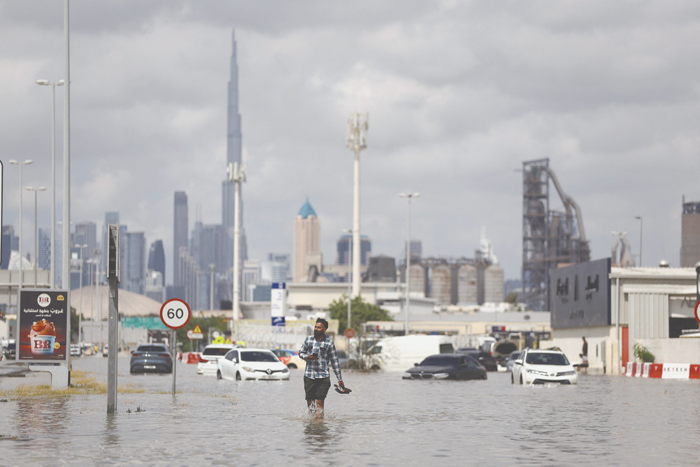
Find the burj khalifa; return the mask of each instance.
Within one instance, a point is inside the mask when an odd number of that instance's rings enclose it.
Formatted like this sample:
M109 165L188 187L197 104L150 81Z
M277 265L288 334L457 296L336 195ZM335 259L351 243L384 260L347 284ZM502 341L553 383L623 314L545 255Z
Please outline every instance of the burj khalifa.
M228 85L227 130L227 164L237 162L240 166L242 162L242 146L241 117L239 113L237 52L237 46L234 29L232 36L232 53L230 61L230 78ZM235 192L234 185L225 180L222 183L222 224L227 234L225 249L225 255L228 267L232 267L233 261L234 217L234 196ZM244 219L243 200L241 200L241 232L240 245L241 263L248 258Z

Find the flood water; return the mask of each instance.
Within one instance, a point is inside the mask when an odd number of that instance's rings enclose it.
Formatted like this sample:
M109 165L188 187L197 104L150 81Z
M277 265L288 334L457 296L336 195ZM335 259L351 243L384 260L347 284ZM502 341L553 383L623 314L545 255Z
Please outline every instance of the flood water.
M29 462L33 465L89 464L114 465L306 465L382 465L562 465L566 464L641 465L697 464L700 444L700 382L583 375L576 386L523 387L511 384L509 373L489 373L488 381L402 381L399 374L345 372L345 382L354 391L349 395L328 393L326 418L318 421L306 413L301 370L293 370L290 382L248 382L218 381L213 377L196 376L195 365L178 364L178 395L171 396L171 375L128 375L128 357L120 357L120 384L133 384L147 389L145 394L119 394L117 415L106 415L106 396L77 396L59 399L12 400L0 404L0 435L24 437L28 440L0 439L0 466ZM106 381L106 357L74 358L74 370L93 372L98 379ZM0 389L17 384L17 378L0 378Z

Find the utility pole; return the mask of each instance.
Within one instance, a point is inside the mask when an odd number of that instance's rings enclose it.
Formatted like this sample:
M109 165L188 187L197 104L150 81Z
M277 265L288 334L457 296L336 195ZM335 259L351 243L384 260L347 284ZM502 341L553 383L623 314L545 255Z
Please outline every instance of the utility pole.
M406 284L405 291L406 289L405 306L405 335L409 336L409 322L410 300L410 276L411 254L411 202L412 198L420 196L420 193L400 193L398 197L408 198L408 230L406 250Z
M234 212L234 231L233 266L233 285L232 308L233 319L232 323L233 327L232 332L234 341L237 341L237 326L238 316L240 312L240 209L241 183L246 181L246 172L245 167L240 168L237 162L233 162L228 164L227 173L229 183L235 183Z
M368 130L369 113L364 114L354 113L349 115L347 125L347 147L354 152L354 191L353 214L353 277L352 294L353 298L361 294L360 284L361 280L360 268L361 256L360 211L360 151L366 148L366 134Z

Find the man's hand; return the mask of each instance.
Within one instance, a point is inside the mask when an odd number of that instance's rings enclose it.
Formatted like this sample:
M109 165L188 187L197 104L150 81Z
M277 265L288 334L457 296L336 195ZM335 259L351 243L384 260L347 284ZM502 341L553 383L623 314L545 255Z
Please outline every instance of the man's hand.
M343 388L344 390L344 384L342 380L341 379L338 383L340 388Z
M307 360L314 361L318 360L319 359L318 355L312 354L307 357Z

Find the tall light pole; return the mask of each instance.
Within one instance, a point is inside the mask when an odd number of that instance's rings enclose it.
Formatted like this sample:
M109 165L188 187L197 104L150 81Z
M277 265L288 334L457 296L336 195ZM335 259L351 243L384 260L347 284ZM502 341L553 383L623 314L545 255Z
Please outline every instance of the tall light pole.
M22 289L23 283L23 274L22 261L23 257L22 250L23 224L22 219L22 165L29 165L34 162L31 160L26 160L22 162L19 162L15 160L11 160L8 162L12 165L19 165L19 236L19 289Z
M238 162L234 162L228 164L227 173L229 183L235 183L234 212L234 240L233 263L233 295L232 299L233 327L234 338L237 342L237 326L238 316L240 312L240 209L241 183L246 181L246 172L245 167L239 168Z
M47 189L44 187L40 187L36 188L30 187L26 187L26 191L34 191L35 197L35 214L34 218L35 234L34 264L34 288L37 288L38 262L38 211L37 196L39 191L44 191Z
M347 229L342 231L343 233L348 234L348 252L347 256L348 270L347 276L348 288L348 293L347 300L348 298L347 327L351 329L351 283L351 269L352 245L352 238L353 229ZM348 350L349 352L349 345Z
M214 272L216 268L216 264L211 264L209 265L210 273L210 310L213 310L214 298Z
M639 257L639 266L642 267L642 245L643 225L643 219L641 216L637 216L634 218L640 220L640 236Z
M47 80L38 80L35 82L39 85L52 87L52 190L51 219L51 223L50 270L50 288L55 288L55 250L56 242L55 227L56 223L55 214L55 206L56 192L55 181L56 175L55 152L55 90L56 86L63 86L64 82L63 80L53 83Z
M80 287L80 297L79 301L80 305L79 316L79 329L78 338L79 336L78 343L82 342L81 336L82 328L82 299L83 277L83 267L84 263L83 258L83 250L88 247L88 244L82 244L84 245L77 244L79 245L75 245L75 248L79 248L80 252L79 260L80 262L80 277L79 281Z
M70 80L70 41L69 0L64 0L64 37L65 43L64 110L63 163L63 236L62 241L63 249L62 253L63 287L66 291L66 299L68 304L70 304L70 291L71 287L70 268L70 185ZM66 334L69 342L71 338L70 319L67 323Z
M354 152L354 191L353 214L353 273L352 294L353 298L359 296L361 292L360 286L361 276L360 272L361 252L360 215L360 151L367 148L366 139L366 134L368 130L368 122L369 118L368 113L362 114L354 113L349 115L347 125L347 147Z
M406 289L405 304L405 335L409 335L409 322L410 300L410 278L411 250L410 246L411 244L411 202L412 198L420 196L420 193L400 193L399 196L408 200L408 232L406 248L406 284L405 291Z

